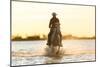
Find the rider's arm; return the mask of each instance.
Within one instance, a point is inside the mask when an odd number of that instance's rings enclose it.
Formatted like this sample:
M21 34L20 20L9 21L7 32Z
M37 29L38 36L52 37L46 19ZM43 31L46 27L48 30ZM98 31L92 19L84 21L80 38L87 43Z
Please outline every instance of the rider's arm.
M52 18L49 23L49 28L51 28L52 22Z

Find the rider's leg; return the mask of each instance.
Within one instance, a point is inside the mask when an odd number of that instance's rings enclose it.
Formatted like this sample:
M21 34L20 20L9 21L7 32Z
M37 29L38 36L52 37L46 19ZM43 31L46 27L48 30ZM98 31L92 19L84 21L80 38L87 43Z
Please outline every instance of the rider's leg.
M51 44L50 43L50 32L48 35L47 45Z
M50 47L51 41L52 30L51 29L48 35L48 38L47 45L49 45Z

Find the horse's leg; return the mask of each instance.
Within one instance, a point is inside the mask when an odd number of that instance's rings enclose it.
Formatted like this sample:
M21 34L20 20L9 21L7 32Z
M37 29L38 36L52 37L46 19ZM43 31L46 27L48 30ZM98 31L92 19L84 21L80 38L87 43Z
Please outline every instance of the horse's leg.
M54 49L54 48L55 47L51 44L50 46L52 54L55 50Z
M58 54L60 49L60 43L61 45L60 40L60 35L58 33L58 45L59 43L58 48L56 54Z
M57 54L58 54L60 49L60 47L59 45L56 53Z

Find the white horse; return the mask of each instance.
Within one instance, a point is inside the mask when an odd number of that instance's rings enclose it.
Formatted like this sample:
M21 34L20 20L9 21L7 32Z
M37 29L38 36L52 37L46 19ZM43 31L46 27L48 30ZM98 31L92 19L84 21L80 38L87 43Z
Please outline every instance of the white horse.
M61 43L61 39L62 39L60 35L61 34L60 31L60 27L58 26L55 28L53 28L53 33L52 33L50 41L51 43L50 47L53 53L58 54L60 50L60 48L62 44Z

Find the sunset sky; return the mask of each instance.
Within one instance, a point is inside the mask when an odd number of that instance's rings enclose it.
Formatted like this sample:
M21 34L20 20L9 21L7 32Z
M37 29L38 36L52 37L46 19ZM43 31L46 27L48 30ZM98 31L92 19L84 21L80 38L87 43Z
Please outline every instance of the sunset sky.
M87 6L71 5L55 4L38 3L21 2L18 2L12 1L12 35L20 35L24 37L26 36L38 34L43 34L47 35L49 31L48 24L49 26L49 22L52 16L52 12L56 12L57 13L57 17L59 18L61 26L61 31L63 35L71 34L77 36L94 36L95 34L95 7L93 6Z

